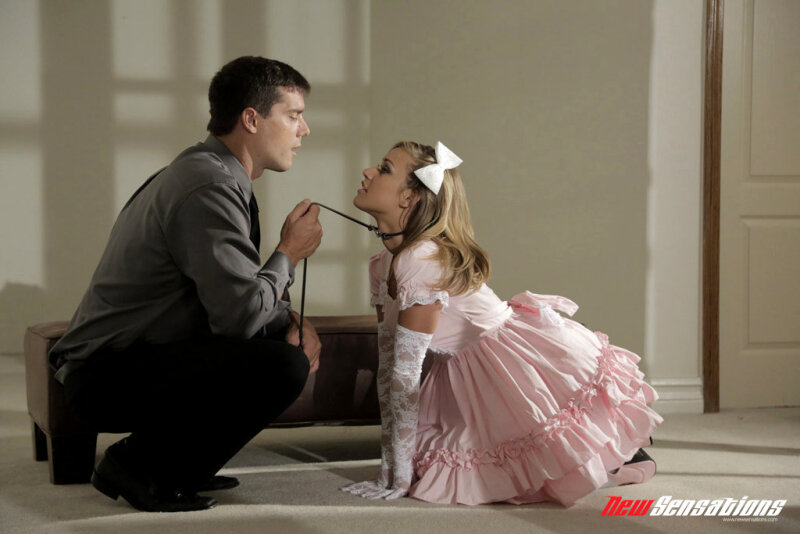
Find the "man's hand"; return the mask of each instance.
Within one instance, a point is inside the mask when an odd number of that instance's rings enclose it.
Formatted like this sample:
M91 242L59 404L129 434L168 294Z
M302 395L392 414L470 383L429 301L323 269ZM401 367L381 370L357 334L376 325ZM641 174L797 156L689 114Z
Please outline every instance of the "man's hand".
M318 218L320 208L316 205L311 205L310 199L305 199L298 204L287 217L281 230L279 244L276 250L287 255L294 266L301 260L312 255L319 245L322 237L322 228Z
M319 358L321 350L321 343L313 326L307 319L304 319L303 326L303 332L302 349L309 360L310 368L309 374L313 374L318 370L319 364ZM298 313L291 311L289 317L289 326L286 336L286 341L295 346L299 346L299 323L300 317Z

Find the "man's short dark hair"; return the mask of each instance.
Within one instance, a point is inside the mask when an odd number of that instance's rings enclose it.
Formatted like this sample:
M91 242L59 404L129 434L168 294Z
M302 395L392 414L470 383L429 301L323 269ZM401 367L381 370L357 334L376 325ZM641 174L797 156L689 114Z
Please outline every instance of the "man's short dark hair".
M275 60L254 56L242 56L224 65L215 75L209 87L210 119L207 128L210 133L217 136L225 135L231 132L244 109L251 107L264 117L268 116L272 107L280 98L279 86L291 90L300 90L305 93L310 92L310 85L303 75L288 64Z

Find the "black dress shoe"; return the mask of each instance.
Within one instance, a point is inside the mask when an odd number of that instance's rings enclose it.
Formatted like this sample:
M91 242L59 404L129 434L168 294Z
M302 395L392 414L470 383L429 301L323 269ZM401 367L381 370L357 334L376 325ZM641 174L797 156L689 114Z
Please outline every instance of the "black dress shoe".
M239 486L239 480L233 477L229 477L217 475L200 485L197 490L199 492L214 491L230 489Z
M136 509L144 511L163 512L175 512L204 510L212 507L217 503L213 498L199 496L195 493L160 487L146 476L141 469L136 469L135 463L127 452L125 439L108 448L103 458L98 464L91 478L92 485L100 492L115 500L121 496Z

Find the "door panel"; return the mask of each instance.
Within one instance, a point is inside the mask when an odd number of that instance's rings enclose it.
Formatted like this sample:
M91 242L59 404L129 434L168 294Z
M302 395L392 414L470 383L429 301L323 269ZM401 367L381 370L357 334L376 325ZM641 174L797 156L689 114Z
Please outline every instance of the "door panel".
M723 407L800 405L800 2L793 0L727 0L725 7L723 58L720 245L720 403Z

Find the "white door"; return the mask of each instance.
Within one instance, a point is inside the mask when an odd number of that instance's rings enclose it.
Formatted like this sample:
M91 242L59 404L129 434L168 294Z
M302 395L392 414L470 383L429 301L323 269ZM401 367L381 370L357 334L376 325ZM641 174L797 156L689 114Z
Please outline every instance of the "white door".
M720 404L722 408L800 405L800 0L726 0L724 10L721 166L720 304Z

